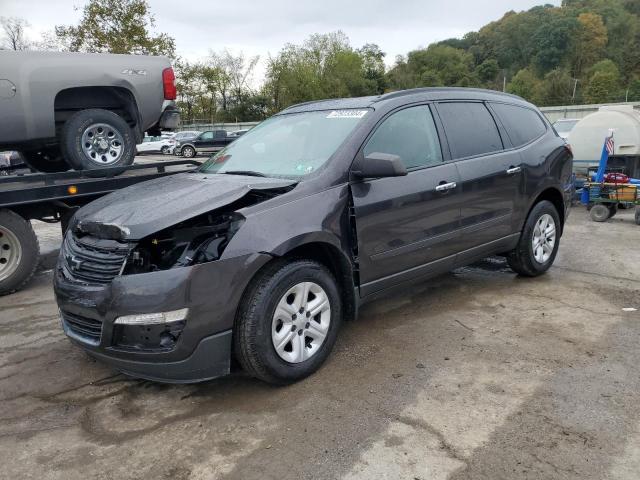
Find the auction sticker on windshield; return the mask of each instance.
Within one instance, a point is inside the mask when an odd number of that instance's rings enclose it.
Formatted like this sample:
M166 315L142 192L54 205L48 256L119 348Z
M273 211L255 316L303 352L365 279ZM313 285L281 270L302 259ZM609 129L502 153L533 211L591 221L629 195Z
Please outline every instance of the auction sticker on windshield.
M367 114L367 110L336 110L338 111L333 111L329 114L328 114L326 118L362 118Z

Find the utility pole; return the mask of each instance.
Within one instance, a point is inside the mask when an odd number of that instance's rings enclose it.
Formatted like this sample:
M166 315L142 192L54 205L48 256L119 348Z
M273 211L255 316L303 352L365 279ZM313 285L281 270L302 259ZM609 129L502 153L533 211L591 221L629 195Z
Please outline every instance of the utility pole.
M573 79L574 81L574 83L572 97L572 103L575 103L576 92L577 90L578 79Z
M507 92L506 91L506 74L503 79L503 93Z

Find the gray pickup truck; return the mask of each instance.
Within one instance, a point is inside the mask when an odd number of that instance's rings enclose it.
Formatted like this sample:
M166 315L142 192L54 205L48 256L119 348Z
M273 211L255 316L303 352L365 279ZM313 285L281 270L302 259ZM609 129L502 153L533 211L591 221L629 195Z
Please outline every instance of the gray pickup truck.
M0 150L15 150L20 152L24 160L32 169L44 172L58 172L70 169L87 170L108 167L124 167L133 163L136 143L140 143L146 131L153 135L159 135L160 129L171 130L179 123L179 113L174 101L176 97L175 76L167 57L97 54L0 51Z

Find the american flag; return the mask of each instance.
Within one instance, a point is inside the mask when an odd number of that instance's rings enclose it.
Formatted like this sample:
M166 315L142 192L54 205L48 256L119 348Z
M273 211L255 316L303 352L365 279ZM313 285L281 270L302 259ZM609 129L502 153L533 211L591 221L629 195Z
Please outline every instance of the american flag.
M605 147L609 156L614 154L614 143L613 132L611 132L611 134L606 138Z

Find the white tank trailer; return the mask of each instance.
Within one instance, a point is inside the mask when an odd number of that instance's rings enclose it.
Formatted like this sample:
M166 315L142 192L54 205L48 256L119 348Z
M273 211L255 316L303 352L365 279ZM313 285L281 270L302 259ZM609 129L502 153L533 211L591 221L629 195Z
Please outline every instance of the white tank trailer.
M617 105L613 106L603 106L596 112L591 114L580 120L568 136L567 141L571 146L574 157L574 172L580 176L586 175L589 168L597 168L601 157L604 143L610 129L614 131L614 155L609 157L608 168L614 171L621 171L630 177L640 178L640 112L636 111L631 105Z

